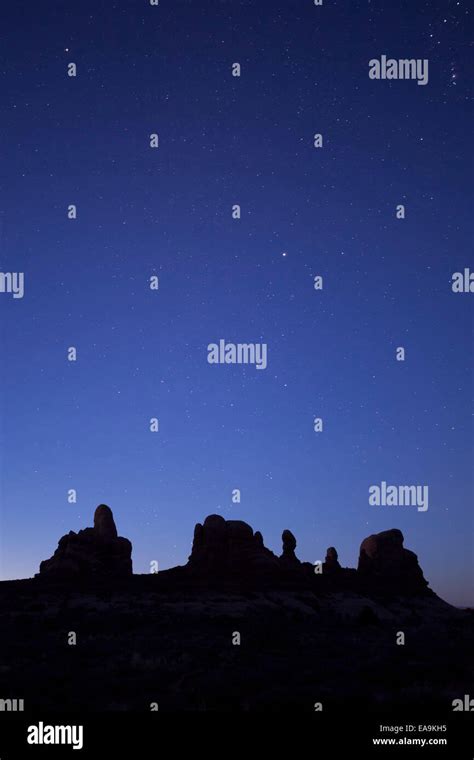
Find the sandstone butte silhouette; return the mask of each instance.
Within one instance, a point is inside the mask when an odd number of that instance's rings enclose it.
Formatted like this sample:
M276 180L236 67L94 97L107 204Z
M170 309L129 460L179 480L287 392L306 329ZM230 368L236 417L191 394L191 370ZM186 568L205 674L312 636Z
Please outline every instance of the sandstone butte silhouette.
M284 530L282 534L282 552L279 557L265 547L262 534L241 520L226 520L220 515L211 515L195 526L191 555L186 565L161 571L153 577L172 585L176 582L208 584L227 582L251 584L303 586L332 590L371 593L435 596L428 586L418 562L417 555L403 546L404 538L401 530L391 529L369 536L362 541L357 569L340 567L336 548L328 547L325 560L319 568L311 563L299 561L295 553L297 542L290 530ZM132 544L128 539L118 536L112 512L108 506L101 504L95 510L93 527L69 533L60 539L54 555L40 564L40 572L35 577L45 581L64 582L87 579L106 580L113 582L133 576L132 563Z

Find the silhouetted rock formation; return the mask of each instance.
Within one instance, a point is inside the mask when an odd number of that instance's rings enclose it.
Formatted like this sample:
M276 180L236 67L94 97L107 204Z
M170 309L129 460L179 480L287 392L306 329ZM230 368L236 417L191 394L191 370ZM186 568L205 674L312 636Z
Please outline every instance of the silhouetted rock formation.
M226 520L220 515L211 515L195 527L192 551L187 565L183 570L188 578L207 578L214 581L237 579L245 583L252 582L258 586L259 581L268 581L278 587L281 583L304 588L313 588L318 592L359 592L373 594L386 593L390 595L405 594L432 594L420 568L415 554L403 547L403 536L401 531L394 529L370 536L362 541L358 569L342 568L338 560L338 554L334 546L327 549L322 574L316 574L311 563L300 561L296 556L296 538L290 530L285 529L282 534L283 552L279 558L265 546L261 532L254 533L250 525L242 521Z
M262 534L258 532L254 535L253 530L250 525L242 521L231 520L227 521L220 515L211 515L205 518L204 524L198 523L195 528L192 550L187 567L193 573L213 575L217 577L228 574L232 575L236 573L259 574L278 570L278 560L272 552L264 547Z
M334 573L340 571L341 567L338 561L338 553L334 547L328 547L325 560L323 564L323 573Z
M101 576L114 578L132 575L132 544L128 539L118 536L111 509L105 505L98 505L94 515L94 527L81 530L77 533L71 531L60 539L56 551L50 559L42 561L40 565L40 576L49 577L61 580L80 577Z
M106 505L99 505L96 509L94 515L94 530L96 534L105 540L109 541L117 538L118 534L114 520L112 510Z
M399 529L391 529L368 537L361 543L358 567L358 572L360 576L389 591L397 591L405 593L418 593L426 590L428 584L418 563L417 554L403 547L404 536Z
M331 546L327 550L322 573L316 573L313 564L300 561L296 556L296 537L286 528L282 534L282 553L280 558L265 546L262 534L242 520L225 520L221 515L209 515L202 523L196 524L191 554L186 566L173 568L157 573L155 582L166 588L188 583L195 584L223 582L258 587L261 582L265 586L312 589L317 593L360 593L376 596L382 593L392 595L434 595L429 589L415 554L403 547L403 536L400 530L394 529L371 535L361 543L358 570L340 567L337 550ZM87 528L76 533L72 531L61 538L53 557L41 562L38 577L57 580L69 580L85 578L104 578L107 584L118 578L132 577L131 542L118 536L111 508L101 504L94 513L94 528Z
M285 529L282 534L282 553L280 557L280 561L283 566L295 567L301 564L295 554L296 545L297 545L296 539L292 532L287 529Z

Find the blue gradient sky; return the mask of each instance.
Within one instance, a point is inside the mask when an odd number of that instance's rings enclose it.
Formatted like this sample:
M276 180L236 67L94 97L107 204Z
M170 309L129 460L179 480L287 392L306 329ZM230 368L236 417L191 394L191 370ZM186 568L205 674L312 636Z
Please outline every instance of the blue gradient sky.
M300 558L316 562L334 544L343 565L356 566L360 541L371 533L393 527L403 530L406 546L416 552L432 588L453 604L473 604L473 366L472 295L451 292L451 273L473 266L468 65L468 2L325 2L321 9L309 2L160 2L158 9L141 2L34 3L30 0L3 12L2 51L0 271L25 271L25 298L0 293L1 578L30 577L54 550L62 533L91 525L94 507L103 501L112 507L120 534L133 541L134 572L147 572L153 559L163 568L184 563L190 551L194 524L213 512L249 522L279 554L284 527L296 533ZM368 60L383 55L430 59L430 83L369 81ZM207 344L220 340L268 343L268 368L208 365ZM426 484L430 491L429 509L368 506L368 487L383 480L395 484ZM69 203L77 204L78 220L65 218ZM313 417L324 419L324 433L313 433ZM148 148L151 132L160 134L159 150ZM65 76L70 60L79 66L76 79ZM242 220L231 219L232 204L242 204ZM149 433L149 418L159 417L160 433ZM150 292L147 280L157 273L160 291ZM312 136L323 133L324 149L313 149ZM394 218L398 203L406 204L406 220ZM395 361L396 346L406 347L406 362ZM77 347L78 362L67 362L67 347ZM241 79L230 76L232 62L241 62ZM77 488L78 504L66 502L69 488ZM233 488L242 489L241 505L230 501ZM324 276L324 290L313 290L313 277Z

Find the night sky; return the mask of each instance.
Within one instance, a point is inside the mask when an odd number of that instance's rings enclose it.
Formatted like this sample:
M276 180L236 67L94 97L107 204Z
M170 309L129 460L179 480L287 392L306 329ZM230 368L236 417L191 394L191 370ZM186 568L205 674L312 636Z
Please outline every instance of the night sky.
M299 558L315 562L334 544L343 566L356 566L360 542L367 534L400 527L435 591L455 605L473 604L473 294L452 292L452 273L474 267L472 248L471 96L467 88L471 18L468 0L325 0L320 8L311 0L161 0L156 8L146 0L16 1L1 10L0 271L25 273L24 298L0 292L1 579L33 576L64 533L91 525L95 507L102 502L112 507L119 533L133 541L134 572L148 572L154 559L161 569L187 562L195 523L212 513L243 520L262 532L267 546L280 554L282 529L294 531ZM429 83L369 79L369 60L382 57L429 59ZM222 339L236 343L266 343L268 367L208 364L207 346ZM379 483L429 485L429 508L369 505L368 488ZM323 418L323 432L313 431L314 417ZM397 205L405 205L406 219L396 219ZM396 347L405 347L405 361L396 361ZM150 432L150 418L159 418L159 432ZM77 503L68 503L68 489L77 489ZM232 502L232 489L241 489L241 504ZM77 219L68 219L68 205L77 206ZM68 361L68 347L77 348L77 361ZM151 276L159 276L159 290L150 290ZM233 205L241 205L241 219L232 218ZM70 62L77 65L77 77L67 76ZM323 147L314 148L314 134L323 136ZM159 148L149 147L153 133L159 135ZM323 276L323 290L313 288L317 275ZM231 75L237 61L242 76Z

